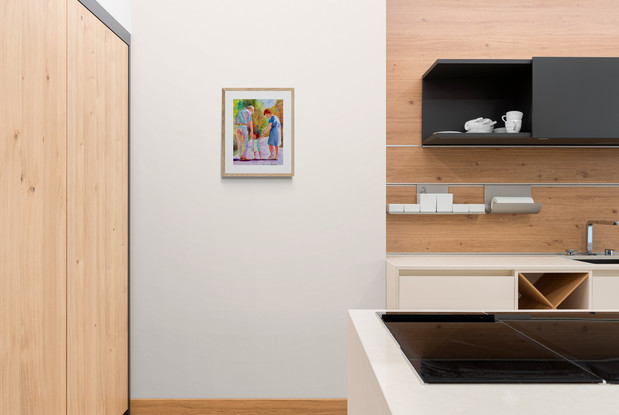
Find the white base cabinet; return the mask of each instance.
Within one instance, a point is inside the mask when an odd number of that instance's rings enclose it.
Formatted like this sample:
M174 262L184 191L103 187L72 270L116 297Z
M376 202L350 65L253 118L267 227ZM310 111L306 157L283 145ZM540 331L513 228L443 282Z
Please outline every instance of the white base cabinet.
M421 255L401 256L387 256L387 272L386 303L387 309L420 311L441 310L466 311L549 310L619 310L619 264L591 264L578 261L566 256L474 255Z
M619 271L594 271L592 281L592 308L596 310L619 310Z
M398 306L402 309L441 310L450 310L513 309L515 296L513 275L507 276L473 276L463 275L457 276L441 275L433 276L400 276L399 284Z

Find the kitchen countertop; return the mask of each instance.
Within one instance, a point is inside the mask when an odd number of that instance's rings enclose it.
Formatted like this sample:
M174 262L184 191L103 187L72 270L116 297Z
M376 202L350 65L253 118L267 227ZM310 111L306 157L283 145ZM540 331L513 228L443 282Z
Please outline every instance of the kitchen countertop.
M349 310L349 413L354 415L377 414L407 415L412 413L423 415L497 415L545 415L549 414L576 415L597 413L602 414L619 414L619 385L605 384L429 384L423 383L378 315L382 310Z
M440 254L430 255L418 255L387 255L387 264L399 268L448 269L457 269L461 270L472 269L512 269L522 271L543 271L547 270L558 271L618 270L619 264L592 264L578 261L574 259L600 259L611 258L619 261L619 255L610 257L602 255L577 255L573 256L561 255L491 255L475 254L457 255L453 254L445 255Z

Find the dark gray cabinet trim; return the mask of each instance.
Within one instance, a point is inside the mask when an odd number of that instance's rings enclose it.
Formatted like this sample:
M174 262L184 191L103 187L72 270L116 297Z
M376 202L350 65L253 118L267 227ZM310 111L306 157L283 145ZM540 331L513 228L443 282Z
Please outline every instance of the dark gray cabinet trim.
M95 0L77 0L85 7L94 15L106 26L119 37L122 41L128 45L130 45L130 33L108 12Z
M438 78L450 75L456 77L460 77L463 67L469 67L473 69L478 70L482 67L489 65L498 65L502 66L507 65L531 65L532 61L531 59L437 59L425 73L422 77L424 79ZM457 67L449 67L452 65L457 65ZM439 69L442 65L443 68Z

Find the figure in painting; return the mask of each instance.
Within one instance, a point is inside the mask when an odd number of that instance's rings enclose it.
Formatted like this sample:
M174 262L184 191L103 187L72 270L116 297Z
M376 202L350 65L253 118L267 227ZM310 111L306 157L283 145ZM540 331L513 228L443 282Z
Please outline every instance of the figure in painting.
M250 147L250 140L253 136L253 125L252 116L254 112L254 107L250 105L237 113L234 121L235 129L235 137L241 160L251 160L248 156L252 151Z
M269 159L278 159L278 151L280 143L281 137L281 123L278 117L272 113L271 109L266 109L263 114L265 117L269 117L267 128L265 132L268 131L269 135L268 144L270 152L270 156Z
M254 160L260 160L262 157L262 153L260 149L260 144L261 132L258 128L254 128L254 134L252 135L252 139L250 145Z

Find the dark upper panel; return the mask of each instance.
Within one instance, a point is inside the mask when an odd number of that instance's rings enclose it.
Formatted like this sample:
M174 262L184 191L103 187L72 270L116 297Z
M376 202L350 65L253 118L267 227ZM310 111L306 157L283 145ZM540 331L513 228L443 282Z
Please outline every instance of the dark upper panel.
M610 139L619 139L619 58L543 57L535 57L533 61L533 135L537 137L558 138L581 138L585 144L595 145L606 142Z

